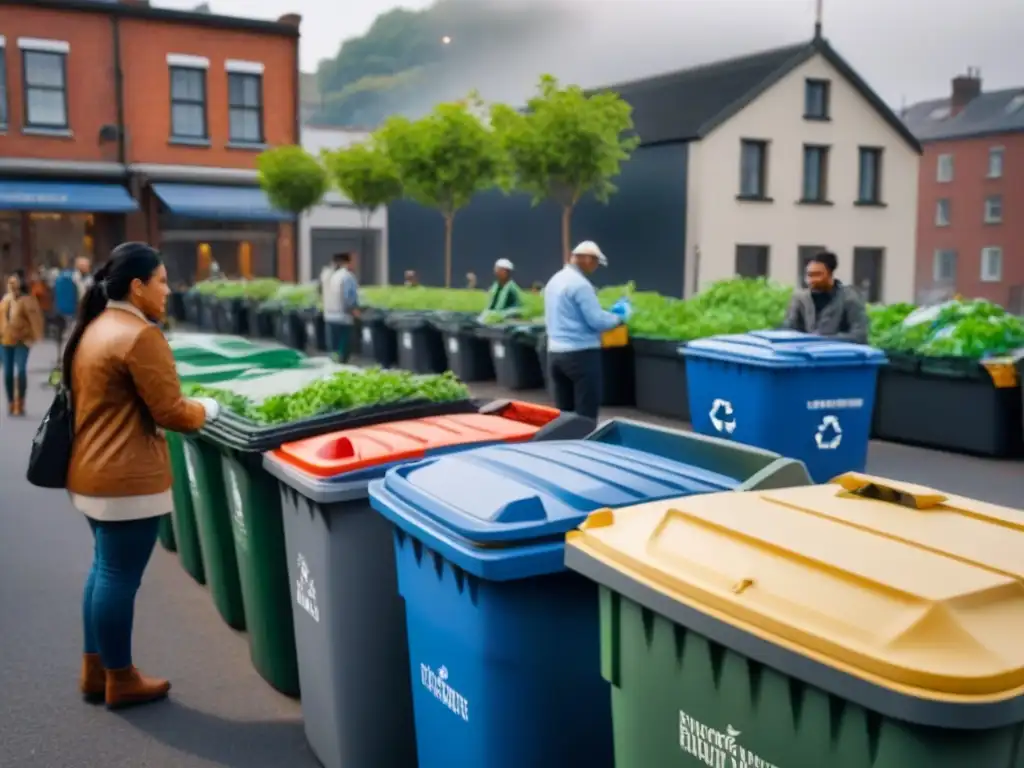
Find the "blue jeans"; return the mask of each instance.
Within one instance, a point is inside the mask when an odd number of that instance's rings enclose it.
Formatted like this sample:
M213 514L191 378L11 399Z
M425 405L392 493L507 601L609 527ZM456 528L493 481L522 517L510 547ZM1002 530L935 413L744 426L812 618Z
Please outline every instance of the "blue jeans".
M84 653L98 653L105 668L112 670L124 669L132 665L132 636L135 600L144 571L149 561L156 542L161 517L152 517L147 519L118 522L102 522L88 519L95 543L93 563L85 584L83 600Z
M23 344L19 344L11 346L2 346L2 365L4 373L4 384L6 396L9 402L14 400L17 394L18 399L24 400L27 389L27 363L29 355L29 347ZM17 383L17 390L14 389Z

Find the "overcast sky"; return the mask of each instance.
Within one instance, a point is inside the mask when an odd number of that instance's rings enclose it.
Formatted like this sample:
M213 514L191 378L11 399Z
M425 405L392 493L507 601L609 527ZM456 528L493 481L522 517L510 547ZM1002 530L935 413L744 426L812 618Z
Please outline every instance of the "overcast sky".
M513 51L496 51L491 60L472 67L477 86L487 98L512 100L544 70L587 87L684 67L809 38L813 28L815 0L545 0L558 10L544 40L525 41ZM836 48L892 106L948 94L950 78L972 65L981 68L986 90L1024 85L1024 0L824 0L824 32ZM430 4L429 0L365 0L343 3L338 0L208 0L214 12L268 19L293 11L302 14L302 66L312 72L320 59L334 55L343 39L364 33L376 15L397 5L418 9ZM199 0L153 0L154 5L188 9L199 5Z

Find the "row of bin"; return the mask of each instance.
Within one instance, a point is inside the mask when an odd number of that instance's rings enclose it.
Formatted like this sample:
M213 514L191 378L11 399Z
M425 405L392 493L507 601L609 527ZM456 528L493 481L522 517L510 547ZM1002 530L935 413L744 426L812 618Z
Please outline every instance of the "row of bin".
M916 765L1016 768L1024 718L1024 656L1017 641L1024 619L1019 552L1024 539L1019 512L853 472L816 486L804 463L737 442L617 420L598 426L532 404L464 402L434 416L416 404L332 416L248 441L215 424L197 434L176 436L174 531L185 570L208 584L225 622L248 630L254 666L275 688L301 697L307 738L323 766L502 768L752 766L888 768ZM317 364L275 351L229 378L251 396L314 374ZM216 361L205 354L224 340L174 342L185 371L249 363ZM733 366L737 350L726 344L708 350L708 365ZM183 547L190 519L198 551L190 567ZM775 355L766 353L762 376L770 378ZM796 346L790 354L824 353Z
M987 361L921 357L895 354L879 371L871 433L874 438L989 457L1016 457L1024 454L1024 391L1021 387L1024 359ZM449 368L467 382L496 380L498 384L515 392L545 387L546 337L538 326L480 327L470 317L441 313L387 313L366 311L359 335L363 355L386 367L396 365L419 372L440 372ZM688 345L665 339L633 338L628 346L604 349L603 405L608 406L634 406L644 412L691 422L692 409L688 398ZM314 310L264 308L238 300L193 300L198 308L189 315L194 321L207 317L206 328L222 332L270 337L295 348L327 351L322 315ZM948 415L943 421L933 418L937 411Z

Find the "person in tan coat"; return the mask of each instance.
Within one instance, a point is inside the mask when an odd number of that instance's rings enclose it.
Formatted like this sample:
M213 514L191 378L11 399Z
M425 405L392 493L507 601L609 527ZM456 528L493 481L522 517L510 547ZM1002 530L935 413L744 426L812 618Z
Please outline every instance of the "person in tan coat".
M14 274L7 280L7 291L0 303L0 344L2 348L2 364L4 375L4 382L9 414L19 416L24 414L24 404L27 392L27 365L30 348L44 336L44 318L36 298L32 295L26 282L20 274Z
M97 271L80 304L78 318L63 355L63 381L70 389L74 420L74 435L66 486L74 506L87 517L95 542L93 564L86 581L83 598L84 651L80 689L85 698L115 708L158 700L168 695L170 682L141 675L132 662L132 633L135 597L156 542L160 518L172 511L170 460L163 430L192 433L218 414L217 402L184 398L171 349L157 324L164 314L169 289L166 270L156 249L141 243L125 243L113 250L110 260Z

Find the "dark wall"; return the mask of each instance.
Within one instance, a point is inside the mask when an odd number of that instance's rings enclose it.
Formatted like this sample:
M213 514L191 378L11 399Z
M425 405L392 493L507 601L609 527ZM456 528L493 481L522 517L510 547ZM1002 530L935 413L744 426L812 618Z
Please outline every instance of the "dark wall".
M654 290L671 295L682 295L686 236L687 147L684 143L638 148L615 182L618 188L607 206L587 197L574 212L571 243L594 239L609 258L610 266L595 275L599 285L621 284L633 279L640 290ZM561 208L548 200L533 208L528 196L517 194L506 196L494 191L481 194L456 215L453 242L453 287L464 287L466 272L476 272L482 288L487 286L494 261L504 256L516 263L516 280L523 286L545 281L561 267L560 246ZM444 225L440 213L408 201L398 201L388 208L389 283L402 284L404 270L415 269L424 285L444 285Z

